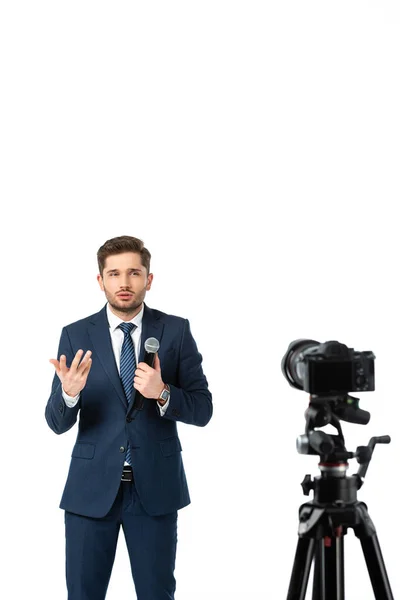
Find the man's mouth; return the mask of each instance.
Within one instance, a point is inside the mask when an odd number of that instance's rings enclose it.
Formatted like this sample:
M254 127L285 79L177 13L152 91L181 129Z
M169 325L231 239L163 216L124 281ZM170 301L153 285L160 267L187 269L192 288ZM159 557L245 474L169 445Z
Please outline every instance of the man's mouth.
M119 298L126 299L128 299L132 297L132 294L128 293L119 293L121 294L117 294Z

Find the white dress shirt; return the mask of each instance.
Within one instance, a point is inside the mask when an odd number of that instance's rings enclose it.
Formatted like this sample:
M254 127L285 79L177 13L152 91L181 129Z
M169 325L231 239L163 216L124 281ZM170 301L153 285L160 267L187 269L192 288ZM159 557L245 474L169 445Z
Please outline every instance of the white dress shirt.
M107 303L106 309L112 345L118 372L120 372L120 359L122 346L124 338L124 333L119 327L120 323L125 322L114 314ZM144 310L144 304L141 310L130 322L137 326L131 333L136 357L136 365L139 355L142 330L142 322ZM74 397L68 396L62 386L62 396L67 406L71 408L75 406L79 400L80 394ZM157 402L161 416L164 416L168 406L169 400L163 405Z

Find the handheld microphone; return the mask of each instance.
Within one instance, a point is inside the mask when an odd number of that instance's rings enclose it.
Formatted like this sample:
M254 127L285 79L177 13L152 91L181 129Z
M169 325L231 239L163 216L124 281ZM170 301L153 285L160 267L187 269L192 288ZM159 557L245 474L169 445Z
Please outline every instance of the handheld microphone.
M145 351L144 358L145 363L153 368L155 357L155 355L159 349L160 345L159 341L155 338L152 337L147 339L144 344Z
M145 351L144 356L143 362L149 366L153 368L154 363L155 359L155 355L159 349L160 345L159 341L155 338L151 337L146 340L144 344ZM133 410L142 410L144 406L144 398L140 392L136 390L135 398L133 406Z

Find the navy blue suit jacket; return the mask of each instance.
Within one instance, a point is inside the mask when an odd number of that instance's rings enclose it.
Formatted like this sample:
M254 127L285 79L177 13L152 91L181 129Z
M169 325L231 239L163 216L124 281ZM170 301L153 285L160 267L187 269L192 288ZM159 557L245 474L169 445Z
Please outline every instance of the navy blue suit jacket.
M105 516L115 500L120 484L128 439L130 444L135 483L140 500L147 513L154 516L170 513L189 504L190 500L181 453L182 449L177 430L177 421L204 427L212 417L212 397L201 365L202 359L190 330L188 320L144 307L139 362L144 358L144 340L150 337L156 337L160 343L159 355L163 381L169 384L171 390L170 401L165 415L161 416L155 399L145 399L142 410L133 409L133 402L128 406L114 357L105 305L101 311L63 328L57 356L66 355L68 367L79 348L92 351L92 366L85 386L75 407L67 407L62 396L61 383L56 373L53 380L51 394L46 407L45 414L48 425L57 435L68 431L79 418L79 427L60 507L70 512L97 518Z

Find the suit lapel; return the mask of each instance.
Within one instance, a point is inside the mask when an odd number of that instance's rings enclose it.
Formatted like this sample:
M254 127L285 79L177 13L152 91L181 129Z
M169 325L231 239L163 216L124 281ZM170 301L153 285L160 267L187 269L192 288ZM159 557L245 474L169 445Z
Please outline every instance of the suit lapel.
M144 311L142 323L142 329L140 349L139 358L138 362L142 362L144 358L145 349L144 348L144 343L148 338L153 337L157 339L161 343L164 326L159 317L157 313L144 304Z
M89 323L88 332L93 344L95 351L119 398L126 409L128 405L116 364L110 336L109 327L105 304L105 307L98 313L94 315Z
M146 340L151 337L156 338L161 343L164 326L159 318L158 313L149 308L145 303L144 305L144 311L142 323L142 330L140 348L138 364L144 360L145 349L144 346ZM132 400L128 413L129 416L138 414L138 412L143 410L145 401L138 391L134 390L135 393Z

